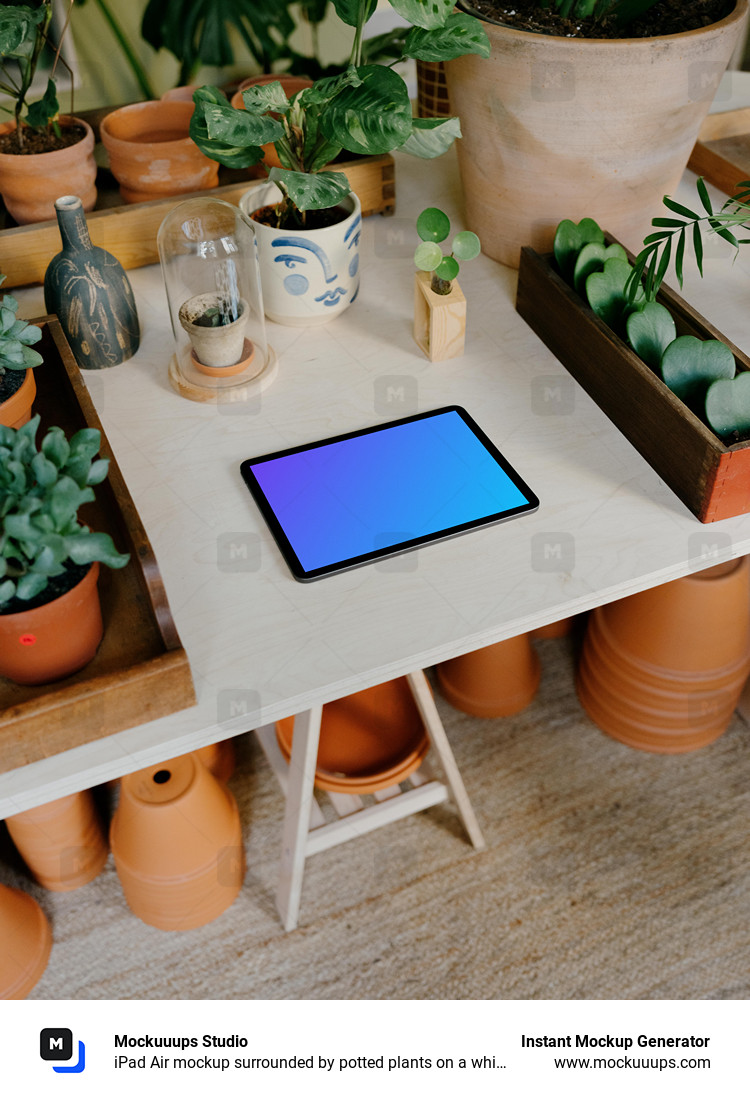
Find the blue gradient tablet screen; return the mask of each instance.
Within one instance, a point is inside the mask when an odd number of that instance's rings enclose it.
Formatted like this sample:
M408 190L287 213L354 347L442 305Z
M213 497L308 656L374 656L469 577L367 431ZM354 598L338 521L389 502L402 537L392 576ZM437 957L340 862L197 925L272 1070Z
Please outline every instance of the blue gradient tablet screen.
M451 407L244 462L241 471L295 576L307 580L371 561L537 508L539 502L463 409Z

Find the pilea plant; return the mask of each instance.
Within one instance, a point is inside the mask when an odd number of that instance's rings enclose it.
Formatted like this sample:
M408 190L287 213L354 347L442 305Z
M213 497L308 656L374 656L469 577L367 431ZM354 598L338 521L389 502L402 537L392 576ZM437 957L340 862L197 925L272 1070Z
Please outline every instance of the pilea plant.
M6 370L24 370L38 366L43 362L42 356L28 345L39 342L42 334L40 328L17 318L18 300L6 293L0 301L0 382ZM6 275L0 275L0 284L5 281Z
M52 578L61 578L72 567L101 562L115 569L127 565L130 555L118 553L109 534L94 533L77 519L80 506L94 499L93 486L102 482L108 474L109 459L95 458L100 448L100 431L88 428L81 429L68 441L60 427L49 428L38 447L35 439L41 418L37 415L19 429L0 426L0 614L13 599L26 603L44 594Z
M243 93L245 110L234 110L221 90L207 85L194 92L195 109L191 122L190 136L206 155L231 168L245 168L263 161L263 145L273 143L281 166L272 168L269 175L284 195L274 222L279 227L305 227L305 211L333 208L351 191L347 178L342 172L323 171L344 150L359 156L384 154L398 148L422 157L435 157L444 152L461 133L458 119L413 119L408 89L403 78L389 66L364 63L364 30L377 5L377 0L334 0L334 8L341 21L355 29L349 62L338 75L324 77L289 100L278 82L246 89ZM453 11L455 0L391 0L392 7L411 24L403 43L403 57L434 61L451 59L469 53L489 56L489 40L480 22L471 16Z
M629 342L632 348L681 400L722 438L735 439L750 431L750 382L735 377L736 365L732 349L718 340L701 340L692 335L677 335L675 323L668 309L655 299L664 277L670 254L665 249L643 286L641 276L653 250L645 258L642 252L632 266L620 245L606 246L603 231L589 218L577 225L567 220L559 224L554 243L554 253L560 273L588 302L593 311L610 327ZM679 252L681 281L683 245Z
M416 266L421 270L432 273L431 288L435 293L442 295L450 294L453 280L457 278L460 269L459 261L468 261L477 257L481 251L480 238L472 231L461 231L455 235L451 244L451 254L444 255L440 244L447 239L450 231L450 221L447 215L438 208L431 207L423 210L417 219L416 226L421 242L416 248L414 259Z

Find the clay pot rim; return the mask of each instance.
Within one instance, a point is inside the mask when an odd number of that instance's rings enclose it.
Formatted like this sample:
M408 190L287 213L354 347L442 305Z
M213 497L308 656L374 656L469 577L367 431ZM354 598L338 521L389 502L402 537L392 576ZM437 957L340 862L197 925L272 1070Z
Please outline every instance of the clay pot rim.
M252 215L270 203L278 203L283 195L273 181L261 180L251 186L240 198L238 204L240 211L256 232L260 231L268 235L288 236L290 230L266 225L253 219ZM354 191L350 191L335 206L345 206L348 211L346 217L333 225L312 229L295 229L294 234L315 239L320 235L335 233L357 216L361 216L361 202ZM250 196L259 195L264 191L273 192L259 205L251 205Z
M131 148L146 145L156 154L194 144L187 131L182 137L166 141L146 142L136 138L123 137L111 132L112 119L119 120L139 114L149 116L166 112L185 116L187 126L194 110L193 101L175 100L151 100L133 104L129 104L111 111L100 122L100 136L105 147Z
M85 131L84 136L77 142L65 148L38 153L23 155L4 153L0 152L0 158L5 166L25 161L31 158L63 158L70 155L71 150L75 150L77 156L82 151L93 151L95 143L94 134L90 125L84 120L76 116L62 115L57 120L62 123L73 123L84 127ZM5 134L15 129L15 122L0 122L0 134Z
M247 369L255 358L255 344L248 338L244 339L242 358L235 363L224 367L213 367L203 364L197 357L192 347L190 357L193 367L200 373L208 376L220 378L233 376Z
M0 611L0 622L4 627L7 623L12 627L19 627L22 621L38 612L45 612L47 608L60 603L76 594L80 595L83 586L95 587L99 574L100 562L92 562L86 573L76 585L61 595L31 609L26 609L10 614L5 614Z
M25 406L30 408L36 394L36 386L33 368L26 368L26 375L22 384L16 392L0 404L0 423L6 426L13 426L19 420ZM10 422L6 424L6 420Z
M735 0L735 7L722 19L705 27L663 35L648 37L606 39L584 38L570 38L560 35L551 35L540 32L525 31L491 19L475 10L469 0L456 0L458 8L479 19L485 27L490 27L498 33L504 32L518 37L520 46L522 42L537 42L541 39L551 42L550 49L562 50L579 47L583 50L590 50L597 46L607 50L619 50L625 43L631 47L630 56L632 60L632 49L639 45L646 50L652 48L652 44L668 44L674 41L684 41L699 36L706 36L716 32L722 33L726 26L743 18L747 12L749 0Z

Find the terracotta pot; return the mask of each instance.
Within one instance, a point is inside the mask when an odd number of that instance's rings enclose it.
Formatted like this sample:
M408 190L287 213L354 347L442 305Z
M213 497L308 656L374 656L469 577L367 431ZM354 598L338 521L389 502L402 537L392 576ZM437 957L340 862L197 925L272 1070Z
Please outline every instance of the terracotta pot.
M218 185L218 164L204 155L189 137L189 126L194 107L193 103L181 101L148 101L119 108L104 117L100 126L101 138L109 156L111 170L120 184L120 193L126 203L154 200L168 196L212 188Z
M530 632L530 637L532 640L537 638L544 639L554 639L570 635L572 631L575 620L575 616L571 616L536 629Z
M193 102L193 93L201 86L196 84L175 87L164 92L160 97L161 101L170 101Z
M109 850L104 830L97 814L91 791L83 791L7 818L6 823L13 842L36 880L47 889L59 892L73 890L93 880L105 866Z
M231 105L237 109L244 109L244 101L241 93L248 87L268 84L278 81L282 84L282 88L289 99L298 92L312 86L312 81L306 78L290 75L262 74L244 79L231 99ZM272 142L263 146L264 154L264 164L268 167L282 167Z
M73 674L86 665L94 656L103 635L103 625L97 587L100 563L93 563L86 575L73 589L48 603L34 609L0 616L0 674L19 684L39 684L51 682Z
M96 182L97 169L93 153L95 144L93 131L87 123L74 117L61 116L59 121L64 124L73 122L85 128L85 137L75 145L57 151L27 155L0 154L0 191L7 210L20 225L55 219L55 200L62 194L76 194L81 200L85 211L92 211L97 199ZM15 122L0 124L0 134L15 130Z
M519 712L531 703L538 689L541 673L539 659L531 644L529 634L523 634L443 662L436 666L437 682L442 694L453 707L471 715L485 718L509 716Z
M38 982L45 970L50 954L52 943L51 931L46 917L36 901L21 891L0 885L0 988L0 1000L24 999Z
M274 183L262 183L253 187L241 197L239 204L254 232L258 248L264 309L267 316L278 323L294 326L322 325L335 318L355 300L359 289L359 242L361 226L361 203L353 191L339 205L347 211L346 218L333 226L312 230L280 230L252 220L253 212L280 200L281 193Z
M207 769L218 779L224 783L228 782L235 770L235 756L234 741L230 738L196 750L196 754Z
M189 754L122 777L119 803L112 822L110 837L115 864L128 905L137 916L146 923L165 930L191 929L213 921L233 903L241 887L245 868L240 821L236 802L227 788L209 772L196 754Z
M750 670L750 566L746 558L619 600L591 613L575 684L581 701L590 718L607 734L629 746L657 753L679 753L701 748L719 738L729 723Z
M36 395L36 385L32 369L27 369L24 381L19 389L9 398L0 405L0 424L13 428L19 428L30 419L33 402Z
M522 245L530 245L540 252L550 252L555 228L561 219L590 217L637 250L665 193L674 193L724 71L744 27L748 0L738 0L733 12L720 22L698 30L653 38L612 40L568 38L529 33L483 21L492 46L489 58L468 55L444 62L452 110L461 118L462 138L457 144L468 228L481 234L483 254L517 268Z
M322 789L342 793L371 793L397 784L414 772L423 760L429 748L429 740L407 680L399 678L324 705L314 785ZM276 723L277 739L283 754L290 760L293 737L293 717Z

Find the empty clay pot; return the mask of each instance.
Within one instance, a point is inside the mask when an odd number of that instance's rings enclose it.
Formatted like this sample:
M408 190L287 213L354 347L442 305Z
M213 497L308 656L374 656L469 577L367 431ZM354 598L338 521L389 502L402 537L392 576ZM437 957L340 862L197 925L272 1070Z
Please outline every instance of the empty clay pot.
M111 824L110 841L118 875L129 907L143 922L165 930L192 929L211 922L229 907L240 892L245 868L241 828L237 805L228 788L211 774L196 754L188 754L122 777L119 803Z
M189 136L189 124L195 105L191 102L172 100L137 103L119 108L106 115L100 126L101 139L108 153L112 172L120 185L120 193L126 203L145 201L216 187L218 183L218 164L204 155Z
M0 884L0 1000L24 999L38 982L44 972L50 955L52 940L49 924L41 908L35 900L21 891Z
M32 368L28 369L23 382L19 389L3 402L0 406L0 424L12 428L19 428L30 419L33 402L36 395L36 385Z
M77 144L55 151L33 154L0 154L0 190L7 210L20 225L55 219L55 201L60 195L74 194L81 198L85 212L93 209L97 199L96 180L97 169L94 157L94 135L90 126L80 119L61 116L59 122L65 125L73 123L83 128L85 135ZM14 122L0 124L0 133L6 133L16 128Z
M750 669L750 565L745 558L622 599L591 612L576 682L579 699L592 720L607 734L629 746L657 753L681 753L704 747L720 737L729 723Z
M224 783L228 782L235 770L235 752L233 739L230 738L196 750L196 754L202 762L215 777Z
M531 703L538 689L541 673L539 659L531 644L529 634L523 634L443 662L436 666L437 681L442 695L455 708L473 716L487 718L509 716L519 712Z
M371 793L397 784L416 771L429 749L429 739L407 680L400 678L326 704L323 709L315 783L320 789L343 793ZM288 760L291 756L293 717L276 723L278 745Z
M76 889L94 879L104 867L108 854L108 846L104 830L98 816L91 791L82 791L7 818L6 823L13 842L37 881L47 889L60 892Z
M99 563L95 562L76 586L56 599L31 610L8 614L0 614L0 674L19 684L39 684L52 682L70 675L84 667L94 656L103 635L103 626L97 586Z
M531 631L529 635L530 639L555 639L569 635L572 631L575 620L575 616L570 616Z

